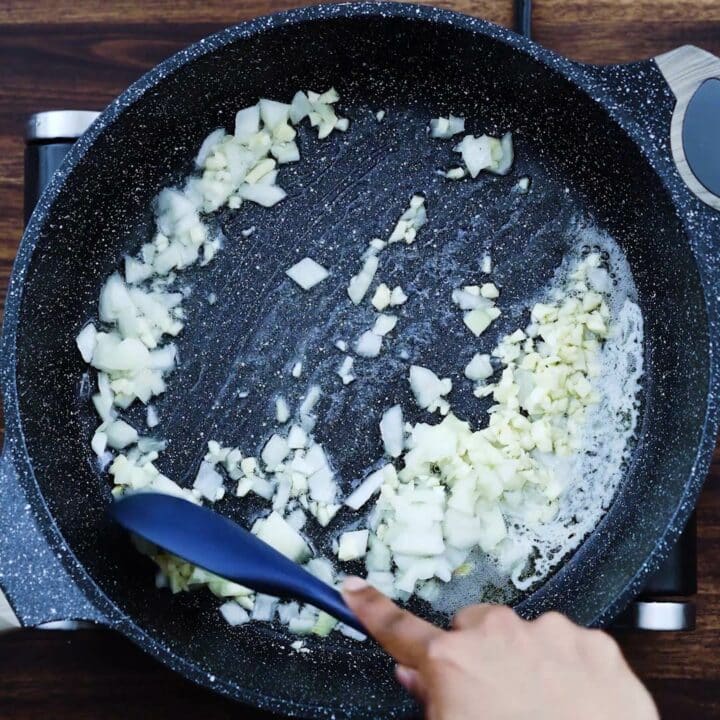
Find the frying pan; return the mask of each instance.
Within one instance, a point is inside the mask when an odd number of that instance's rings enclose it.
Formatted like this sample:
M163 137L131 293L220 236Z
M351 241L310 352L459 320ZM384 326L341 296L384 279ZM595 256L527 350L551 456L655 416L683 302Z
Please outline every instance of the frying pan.
M267 433L270 399L279 387L288 388L287 368L302 355L306 374L289 395L294 402L311 381L324 385L319 436L332 450L345 491L380 451L375 424L381 408L398 401L411 406L395 350L361 367L365 379L336 394L334 338L353 339L370 318L345 312L344 287L368 238L385 235L413 192L424 191L431 221L413 248L386 267L386 278L419 288L397 347L440 373L454 372L468 345L457 319L439 312L429 298L477 275L482 251L491 248L504 301L517 308L547 283L579 225L592 224L616 237L630 263L645 324L645 367L641 422L620 489L600 524L545 582L515 599L516 610L527 618L553 608L586 625L604 626L630 601L676 539L696 501L716 435L718 384L718 304L720 204L709 179L702 183L693 170L692 138L683 144L683 117L699 84L718 73L718 60L691 47L628 66L593 67L574 64L504 29L459 14L409 5L370 3L315 7L258 19L221 32L179 53L143 77L109 107L73 149L43 195L24 234L11 279L3 331L3 381L7 429L0 476L0 582L24 625L72 617L111 626L186 677L247 704L302 717L401 717L414 708L391 679L389 660L369 642L359 646L343 636L309 643L310 654L296 655L280 629L263 625L231 628L219 617L216 600L205 593L171 595L152 586L152 568L104 518L111 490L88 448L95 420L88 401L92 388L73 342L77 331L95 314L99 288L125 252L135 250L150 234L153 196L189 172L197 148L210 129L231 124L234 111L264 96L288 100L296 89L339 89L341 111L352 120L350 133L322 142L301 131L302 162L282 170L288 200L269 210L251 207L218 216L227 240L217 262L182 275L191 288L186 329L178 341L182 363L159 402L162 435L171 441L159 469L182 484L189 484L210 437L253 449ZM427 142L424 128L430 118L449 111L466 117L473 133L514 131L517 159L511 175L449 185L433 173L448 164L448 145ZM333 269L322 293L302 294L284 278L283 269L307 254ZM486 340L488 347L523 318L509 311ZM239 520L260 509L230 498L221 510ZM461 415L479 417L482 409L460 393L454 403ZM521 175L532 177L532 192L522 197L511 189ZM257 232L246 240L239 231L254 224ZM381 124L373 116L381 108L388 114ZM211 290L219 297L215 306L205 300Z

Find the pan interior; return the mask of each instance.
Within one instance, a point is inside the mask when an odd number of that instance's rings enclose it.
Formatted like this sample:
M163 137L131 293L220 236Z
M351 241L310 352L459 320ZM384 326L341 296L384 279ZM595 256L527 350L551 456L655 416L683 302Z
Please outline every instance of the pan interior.
M495 282L503 287L503 302L519 307L547 284L568 248L569 230L582 218L609 232L620 243L631 265L645 321L644 418L634 459L611 512L561 572L522 602L526 614L551 605L589 623L620 591L648 555L679 502L702 426L708 385L705 316L695 264L669 198L635 146L588 97L545 66L488 37L422 20L367 17L315 20L238 39L177 69L148 90L107 128L74 169L47 216L28 271L20 317L17 380L25 437L37 481L68 544L96 583L128 617L170 651L214 678L213 684L244 699L276 698L287 712L388 713L407 706L391 678L389 661L369 643L360 646L341 636L309 642L310 654L295 655L285 634L265 625L228 628L217 612L218 601L205 593L171 595L152 586L152 569L102 517L110 497L107 477L97 471L88 443L96 422L88 401L89 385L73 339L95 312L99 288L125 252L133 252L151 235L151 201L160 189L186 176L201 140L216 126L231 128L234 112L263 96L288 101L297 89L339 89L341 113L351 119L351 131L322 142L304 129L300 134L302 161L280 171L288 199L270 210L248 205L216 217L228 240L210 267L186 271L181 281L193 289L186 303L188 322L178 343L182 365L159 400L160 434L171 441L159 469L182 484L190 484L209 438L252 451L267 436L273 416L272 398L280 388L293 405L313 381L327 388L319 407L318 438L330 447L345 490L381 452L376 423L382 409L396 402L414 408L397 355L402 349L442 377L455 374L469 347L460 319L436 312L436 297L478 276L483 250L492 248ZM350 341L371 325L371 311L349 310L344 290L370 237L385 237L414 192L426 194L430 222L415 245L383 259L383 281L423 289L405 311L415 319L385 355L358 365L366 379L338 392L336 338ZM450 142L429 143L424 133L429 119L449 112L466 117L473 134L514 132L516 162L511 175L451 184L434 173L451 165ZM316 292L302 293L284 276L284 270L307 254L331 269L331 276ZM483 348L493 348L500 335L523 324L521 312L505 314L482 339ZM262 506L230 497L221 507L230 516L247 519ZM484 407L462 390L456 400L460 415L482 417ZM532 178L532 193L521 195L511 189L523 174ZM300 380L290 382L289 369L301 355L306 369ZM250 238L240 235L250 225L257 229Z

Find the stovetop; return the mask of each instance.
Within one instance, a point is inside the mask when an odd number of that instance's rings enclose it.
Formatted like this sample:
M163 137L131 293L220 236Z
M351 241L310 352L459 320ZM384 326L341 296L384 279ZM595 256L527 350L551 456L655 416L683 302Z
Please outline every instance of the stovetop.
M612 628L664 631L689 631L695 628L695 611L694 596L697 590L696 529L694 513L686 528L665 562L648 580L639 596L615 622ZM92 111L64 111L60 110L35 114L29 118L26 128L25 179L25 221L27 221L41 193L71 147L100 113ZM53 627L63 626L67 628L77 627L77 623L51 623Z

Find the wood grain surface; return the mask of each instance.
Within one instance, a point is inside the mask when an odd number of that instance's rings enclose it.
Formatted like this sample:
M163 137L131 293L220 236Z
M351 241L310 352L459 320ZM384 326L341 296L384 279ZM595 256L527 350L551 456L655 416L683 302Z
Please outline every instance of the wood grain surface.
M0 0L0 291L3 297L22 228L23 123L28 114L43 109L76 108L100 109L143 72L182 47L218 29L258 15L303 4L292 0L203 0L53 0ZM4 720L92 720L188 718L267 718L194 687L156 663L124 639L107 631L87 630L73 632L25 630L0 635L0 717ZM652 689L665 718L720 718L720 456L718 452L698 508L699 589L697 597L698 630L685 634L627 634L618 636L631 664ZM649 57L689 42L720 55L720 2L712 0L600 0L593 1L535 0L533 27L535 40L576 60L597 63L624 62ZM513 21L512 0L446 0L438 4L510 26Z

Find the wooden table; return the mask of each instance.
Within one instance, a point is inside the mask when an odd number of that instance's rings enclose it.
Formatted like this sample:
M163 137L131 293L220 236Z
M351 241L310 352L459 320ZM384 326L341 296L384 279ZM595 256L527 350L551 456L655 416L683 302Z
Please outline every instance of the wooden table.
M1 0L0 5L0 287L3 297L22 228L22 134L25 117L36 110L67 108L101 108L142 73L178 49L218 29L251 17L301 4L295 0L200 1L186 0ZM0 636L0 716L6 720L93 719L191 718L200 712L204 720L252 716L239 707L195 687L154 662L124 639L105 631L86 630L74 632L26 630ZM666 718L707 718L720 716L720 456L718 452L698 509L699 579L697 632L686 634L636 634L619 637L632 665L651 688ZM696 44L720 56L720 3L715 0L601 0L591 3L563 0L536 0L533 28L535 40L572 58L593 63L623 62L651 56L686 43ZM509 26L513 23L512 0L442 0L440 4Z

